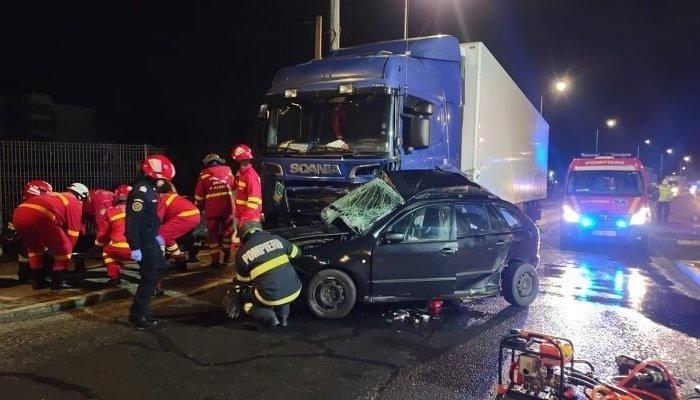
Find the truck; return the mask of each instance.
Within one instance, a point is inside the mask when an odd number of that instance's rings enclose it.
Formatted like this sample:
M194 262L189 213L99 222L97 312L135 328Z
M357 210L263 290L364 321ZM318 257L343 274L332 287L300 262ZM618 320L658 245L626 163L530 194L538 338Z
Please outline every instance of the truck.
M287 203L293 213L315 213L352 189L372 179L377 171L436 169L461 173L499 197L518 205L532 216L537 217L539 201L546 197L549 129L548 124L482 42L462 43L452 36L440 35L365 44L336 50L327 57L284 68L276 73L259 112L263 124L261 168L264 176L272 176L286 188Z
M583 154L581 158L573 158L567 173L561 223L561 244L566 247L585 239L603 240L610 239L621 239L629 243L645 246L648 233L647 229L651 218L649 192L649 178L640 160L628 154L611 154L607 155Z

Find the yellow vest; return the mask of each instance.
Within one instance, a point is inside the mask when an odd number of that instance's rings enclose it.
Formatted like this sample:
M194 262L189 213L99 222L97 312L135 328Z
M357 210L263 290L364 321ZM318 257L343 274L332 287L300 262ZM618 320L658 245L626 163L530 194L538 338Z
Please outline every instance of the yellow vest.
M663 202L670 202L673 196L670 185L660 185L659 188L659 196L658 201Z

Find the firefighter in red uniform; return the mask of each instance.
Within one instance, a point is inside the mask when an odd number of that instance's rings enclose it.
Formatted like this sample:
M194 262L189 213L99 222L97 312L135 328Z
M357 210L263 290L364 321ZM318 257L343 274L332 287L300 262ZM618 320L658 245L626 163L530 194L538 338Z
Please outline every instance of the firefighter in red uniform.
M131 251L125 236L125 222L126 212L125 207L127 198L132 188L128 185L121 185L114 191L114 205L106 210L106 211L98 220L95 246L102 247L104 262L107 268L107 273L108 279L107 286L117 286L121 283L120 276L120 272L124 263L131 261Z
M233 234L233 192L234 178L230 168L225 165L225 160L218 155L213 153L207 155L203 160L205 167L200 173L195 190L195 201L198 207L203 207L205 216L207 220L208 241L212 259L211 266L216 268L220 266L221 249L224 254L224 263L228 262L230 255L231 238Z
M184 271L187 269L185 254L181 252L176 240L194 229L200 222L200 213L198 208L191 202L183 196L178 195L174 187L169 181L163 185L165 193L159 194L158 214L162 222L159 233L163 237L165 244L167 253L174 259L179 270Z
M94 189L89 191L89 200L85 203L83 211L83 217L86 221L88 218L92 219L93 223L97 224L99 220L105 213L105 212L115 204L115 192L102 189Z
M40 180L33 180L26 183L23 189L22 194L23 194L22 201L26 201L41 194L52 192L52 185L46 181ZM28 281L31 275L30 271L29 262L27 255L27 249L23 247L18 251L18 278L19 282L24 283ZM16 230L12 224L12 222L8 222L8 228L12 233L12 238L16 234Z
M242 144L235 147L232 152L232 158L240 165L236 175L235 190L235 216L237 225L241 226L248 222L254 221L261 222L262 210L262 189L260 177L252 166L253 152L246 144Z
M77 241L82 224L82 218L83 202L87 201L89 194L88 188L80 183L72 183L64 193L46 193L27 200L18 206L13 213L12 223L20 236L24 245L28 250L29 262L34 278L34 289L46 288L47 284L41 266L41 256L46 248L51 251L54 257L51 288L55 290L69 287L64 280L64 273L69 263L73 247Z

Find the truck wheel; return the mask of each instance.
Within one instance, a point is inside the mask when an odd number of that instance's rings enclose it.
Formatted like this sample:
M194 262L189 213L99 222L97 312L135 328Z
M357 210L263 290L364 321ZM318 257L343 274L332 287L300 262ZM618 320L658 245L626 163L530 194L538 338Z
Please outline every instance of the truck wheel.
M306 298L307 304L312 313L321 318L338 319L347 315L353 308L356 300L357 292L354 282L350 276L344 272L336 269L327 269L319 272L310 280L306 292Z
M534 300L538 293L539 285L538 275L535 269L532 265L525 263L518 262L511 264L504 269L501 276L501 284L502 294L508 303L517 306L524 307L530 305Z

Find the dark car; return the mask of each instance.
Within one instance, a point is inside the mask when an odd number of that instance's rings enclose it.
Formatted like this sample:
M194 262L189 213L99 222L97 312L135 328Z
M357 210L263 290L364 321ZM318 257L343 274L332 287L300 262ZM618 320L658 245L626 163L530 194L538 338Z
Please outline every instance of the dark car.
M340 318L348 314L358 300L367 303L418 300L436 298L474 298L502 295L510 304L527 307L538 293L538 277L535 269L539 261L539 232L534 223L514 205L495 196L458 174L440 171L396 171L362 186L334 203L324 211L325 224L279 229L273 231L304 248L304 255L295 265L304 283L306 303L315 315L325 318Z

